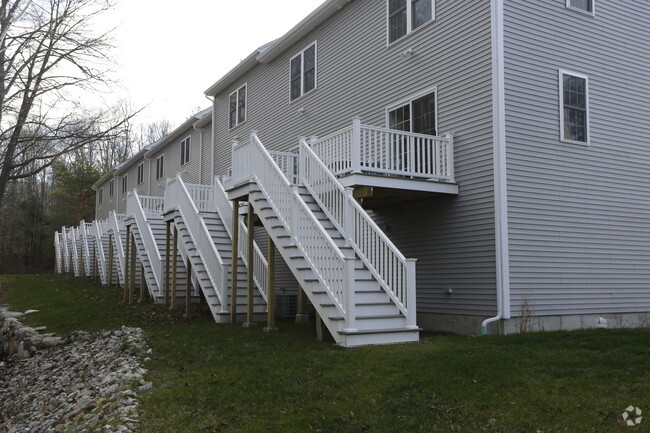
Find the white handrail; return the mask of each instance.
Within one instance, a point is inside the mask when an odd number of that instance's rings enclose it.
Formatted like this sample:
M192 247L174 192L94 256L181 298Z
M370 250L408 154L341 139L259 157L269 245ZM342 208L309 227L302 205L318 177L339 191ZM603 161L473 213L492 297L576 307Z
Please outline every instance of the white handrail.
M403 255L352 196L352 189L346 190L310 147L305 140L300 139L300 180L309 191L332 222L345 237L366 266L407 319L407 326L415 326L415 260L406 259Z
M78 229L74 227L71 227L71 242L73 262L73 272L76 277L80 277L81 273L79 259L79 254L77 242L78 240Z
M227 283L229 271L228 267L221 258L203 218L201 217L192 197L181 178L179 173L175 179L169 179L165 193L165 201L169 203L176 203L178 211L181 215L197 252L200 257L215 293L219 299L221 313L227 313Z
M163 289L160 279L163 271L162 262L162 258L151 227L150 218L160 218L162 214L154 212L158 208L161 212L164 201L163 197L139 196L135 189L127 195L127 212L134 217L146 254L150 264L158 295L162 295ZM146 212L143 203L149 207L150 211ZM153 288L149 288L153 296Z
M121 234L123 229L120 225L124 223L125 215L121 214L117 214L113 211L109 211L109 228L113 230L113 238L115 246L114 251L117 255L118 279L122 285L124 283L125 251L122 243Z
M55 258L56 262L56 270L55 268L56 273L62 273L62 265L61 261L62 258L60 240L60 234L57 230L54 235Z
M164 204L164 197L152 196L137 195L138 200L144 213L147 218L160 218L163 212ZM137 194L137 190L134 190L133 193ZM127 214L129 213L127 209Z
M291 184L298 184L298 164L299 154L290 152L285 152L269 151L269 153L273 159L276 164L280 169Z
M230 238L232 239L232 203L228 198L224 188L218 178L215 178L214 193L214 201L215 207L223 223ZM266 302L268 303L268 263L256 242L254 240L253 276L254 282ZM246 266L248 266L248 229L243 220L239 220L239 231L238 254Z
M334 302L336 306L346 319L348 329L354 329L354 302L352 278L355 266L343 254L330 237L282 172L255 133L252 132L249 149L250 165L252 176L285 227L290 233L296 245Z
M69 249L67 231L66 227L62 225L61 237L63 252L63 269L65 273L70 272L70 264Z
M82 253L84 257L83 263L84 265L84 272L86 276L92 276L92 270L90 252L89 238L90 234L88 230L88 223L82 220L79 227L81 236Z
M107 268L105 254L102 241L103 235L103 231L99 221L95 220L93 224L92 229L95 239L96 258L98 262L98 267L102 284L107 284L107 276L106 278Z

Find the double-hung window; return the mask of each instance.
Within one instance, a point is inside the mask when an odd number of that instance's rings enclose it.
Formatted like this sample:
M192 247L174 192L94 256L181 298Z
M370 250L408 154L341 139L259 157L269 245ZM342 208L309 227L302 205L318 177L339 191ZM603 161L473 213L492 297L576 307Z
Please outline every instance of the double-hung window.
M101 204L102 204L103 200L103 188L100 188L98 192L98 203Z
M157 180L161 179L164 175L164 155L160 155L156 160L156 180Z
M409 33L424 24L435 19L435 0L388 0L388 38L390 43Z
M229 95L229 126L231 129L244 122L245 122L247 113L246 105L247 95L247 85L245 84ZM189 154L188 156L188 162L189 160Z
M181 153L180 157L181 165L183 165L189 162L190 160L190 147L191 137L189 136L182 141L180 146L181 148Z
M576 10L592 14L594 13L594 4L595 0L566 0L566 7L572 9L576 9Z
M140 185L143 183L144 179L144 163L140 163L137 168L137 184Z
M316 88L317 75L316 42L315 42L290 59L290 99L293 100L298 98L310 91Z
M588 97L588 78L586 75L570 72L560 70L559 74L560 86L560 119L561 141L567 141L588 144L589 140Z
M122 180L121 191L123 195L126 194L128 187L128 174L125 174L122 178Z
M114 179L111 179L109 182L109 197L113 197L114 193Z

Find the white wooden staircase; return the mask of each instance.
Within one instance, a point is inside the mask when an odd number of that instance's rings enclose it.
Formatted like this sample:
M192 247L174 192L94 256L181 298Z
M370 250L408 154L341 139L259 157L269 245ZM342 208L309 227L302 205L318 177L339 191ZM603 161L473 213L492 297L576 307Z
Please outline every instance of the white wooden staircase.
M199 185L185 184L179 174L175 179L169 179L165 193L165 208L164 219L171 222L178 231L179 237L179 246L184 256L189 258L195 280L201 289L215 320L219 323L230 322L231 297L230 282L233 263L232 256L232 244L229 227L232 222L232 207L220 185ZM259 319L263 318L266 311L266 262L256 246L255 285L253 301L253 313ZM235 304L235 316L241 318L247 309L247 264L242 258L242 252L236 262L237 289ZM240 229L241 236L239 245L246 240L247 233L241 224ZM217 203L221 204L219 212ZM217 198L216 193L222 194Z
M415 318L415 260L406 259L352 197L351 190L346 190L303 140L300 145L299 164L287 163L288 154L274 155L268 152L255 133L251 133L250 143L234 143L232 158L233 166L228 188L231 199L246 195L279 251L337 343L344 346L352 346L417 341L420 333ZM292 184L288 178L298 179L299 185ZM299 167L297 174L291 167Z

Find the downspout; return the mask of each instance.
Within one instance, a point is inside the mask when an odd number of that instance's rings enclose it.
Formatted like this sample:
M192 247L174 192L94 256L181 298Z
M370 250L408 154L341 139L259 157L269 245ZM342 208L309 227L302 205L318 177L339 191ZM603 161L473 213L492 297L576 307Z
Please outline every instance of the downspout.
M215 105L216 103L216 96L213 100L207 95L205 95L207 99L211 102L212 107L211 114L211 154L210 177L210 184L214 184L215 180L215 171L214 173L216 163L215 158L215 149L216 141L215 137L216 131L215 113L216 109Z
M492 50L493 126L494 194L495 210L495 228L497 311L497 315L483 321L481 327L481 335L487 335L487 324L510 318L510 291L509 258L508 213L506 151L505 99L504 56L504 0L492 0L491 6L492 26Z

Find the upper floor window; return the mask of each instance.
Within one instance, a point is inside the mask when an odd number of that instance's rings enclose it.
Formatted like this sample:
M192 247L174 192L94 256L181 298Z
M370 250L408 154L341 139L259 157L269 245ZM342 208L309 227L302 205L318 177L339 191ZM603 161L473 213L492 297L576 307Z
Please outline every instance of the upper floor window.
M388 109L388 124L389 128L403 131L432 135L436 135L436 117L436 92L433 91L392 108Z
M245 84L234 92L230 94L229 101L229 127L233 128L246 120L246 113L247 85ZM189 154L188 156L188 162L189 160Z
M566 0L566 7L569 8L575 9L592 14L594 13L594 4L595 0Z
M100 188L98 192L98 203L101 204L102 204L103 200L103 188Z
M121 188L122 194L126 194L128 187L128 174L125 174L122 178L122 183Z
M589 142L588 121L588 77L585 75L564 71L560 71L560 120L561 140L586 144Z
M139 185L143 183L144 181L144 163L140 163L137 168L137 184Z
M109 197L113 197L114 193L114 181L112 178L109 183Z
M160 155L156 160L156 180L157 180L161 179L164 175L164 155Z
M180 160L181 165L183 165L189 162L190 160L190 146L191 138L189 135L188 137L184 139L181 143L181 151Z
M435 18L435 0L388 0L388 22L389 44L403 36Z
M296 99L310 91L316 88L316 43L314 42L290 60L290 100Z

